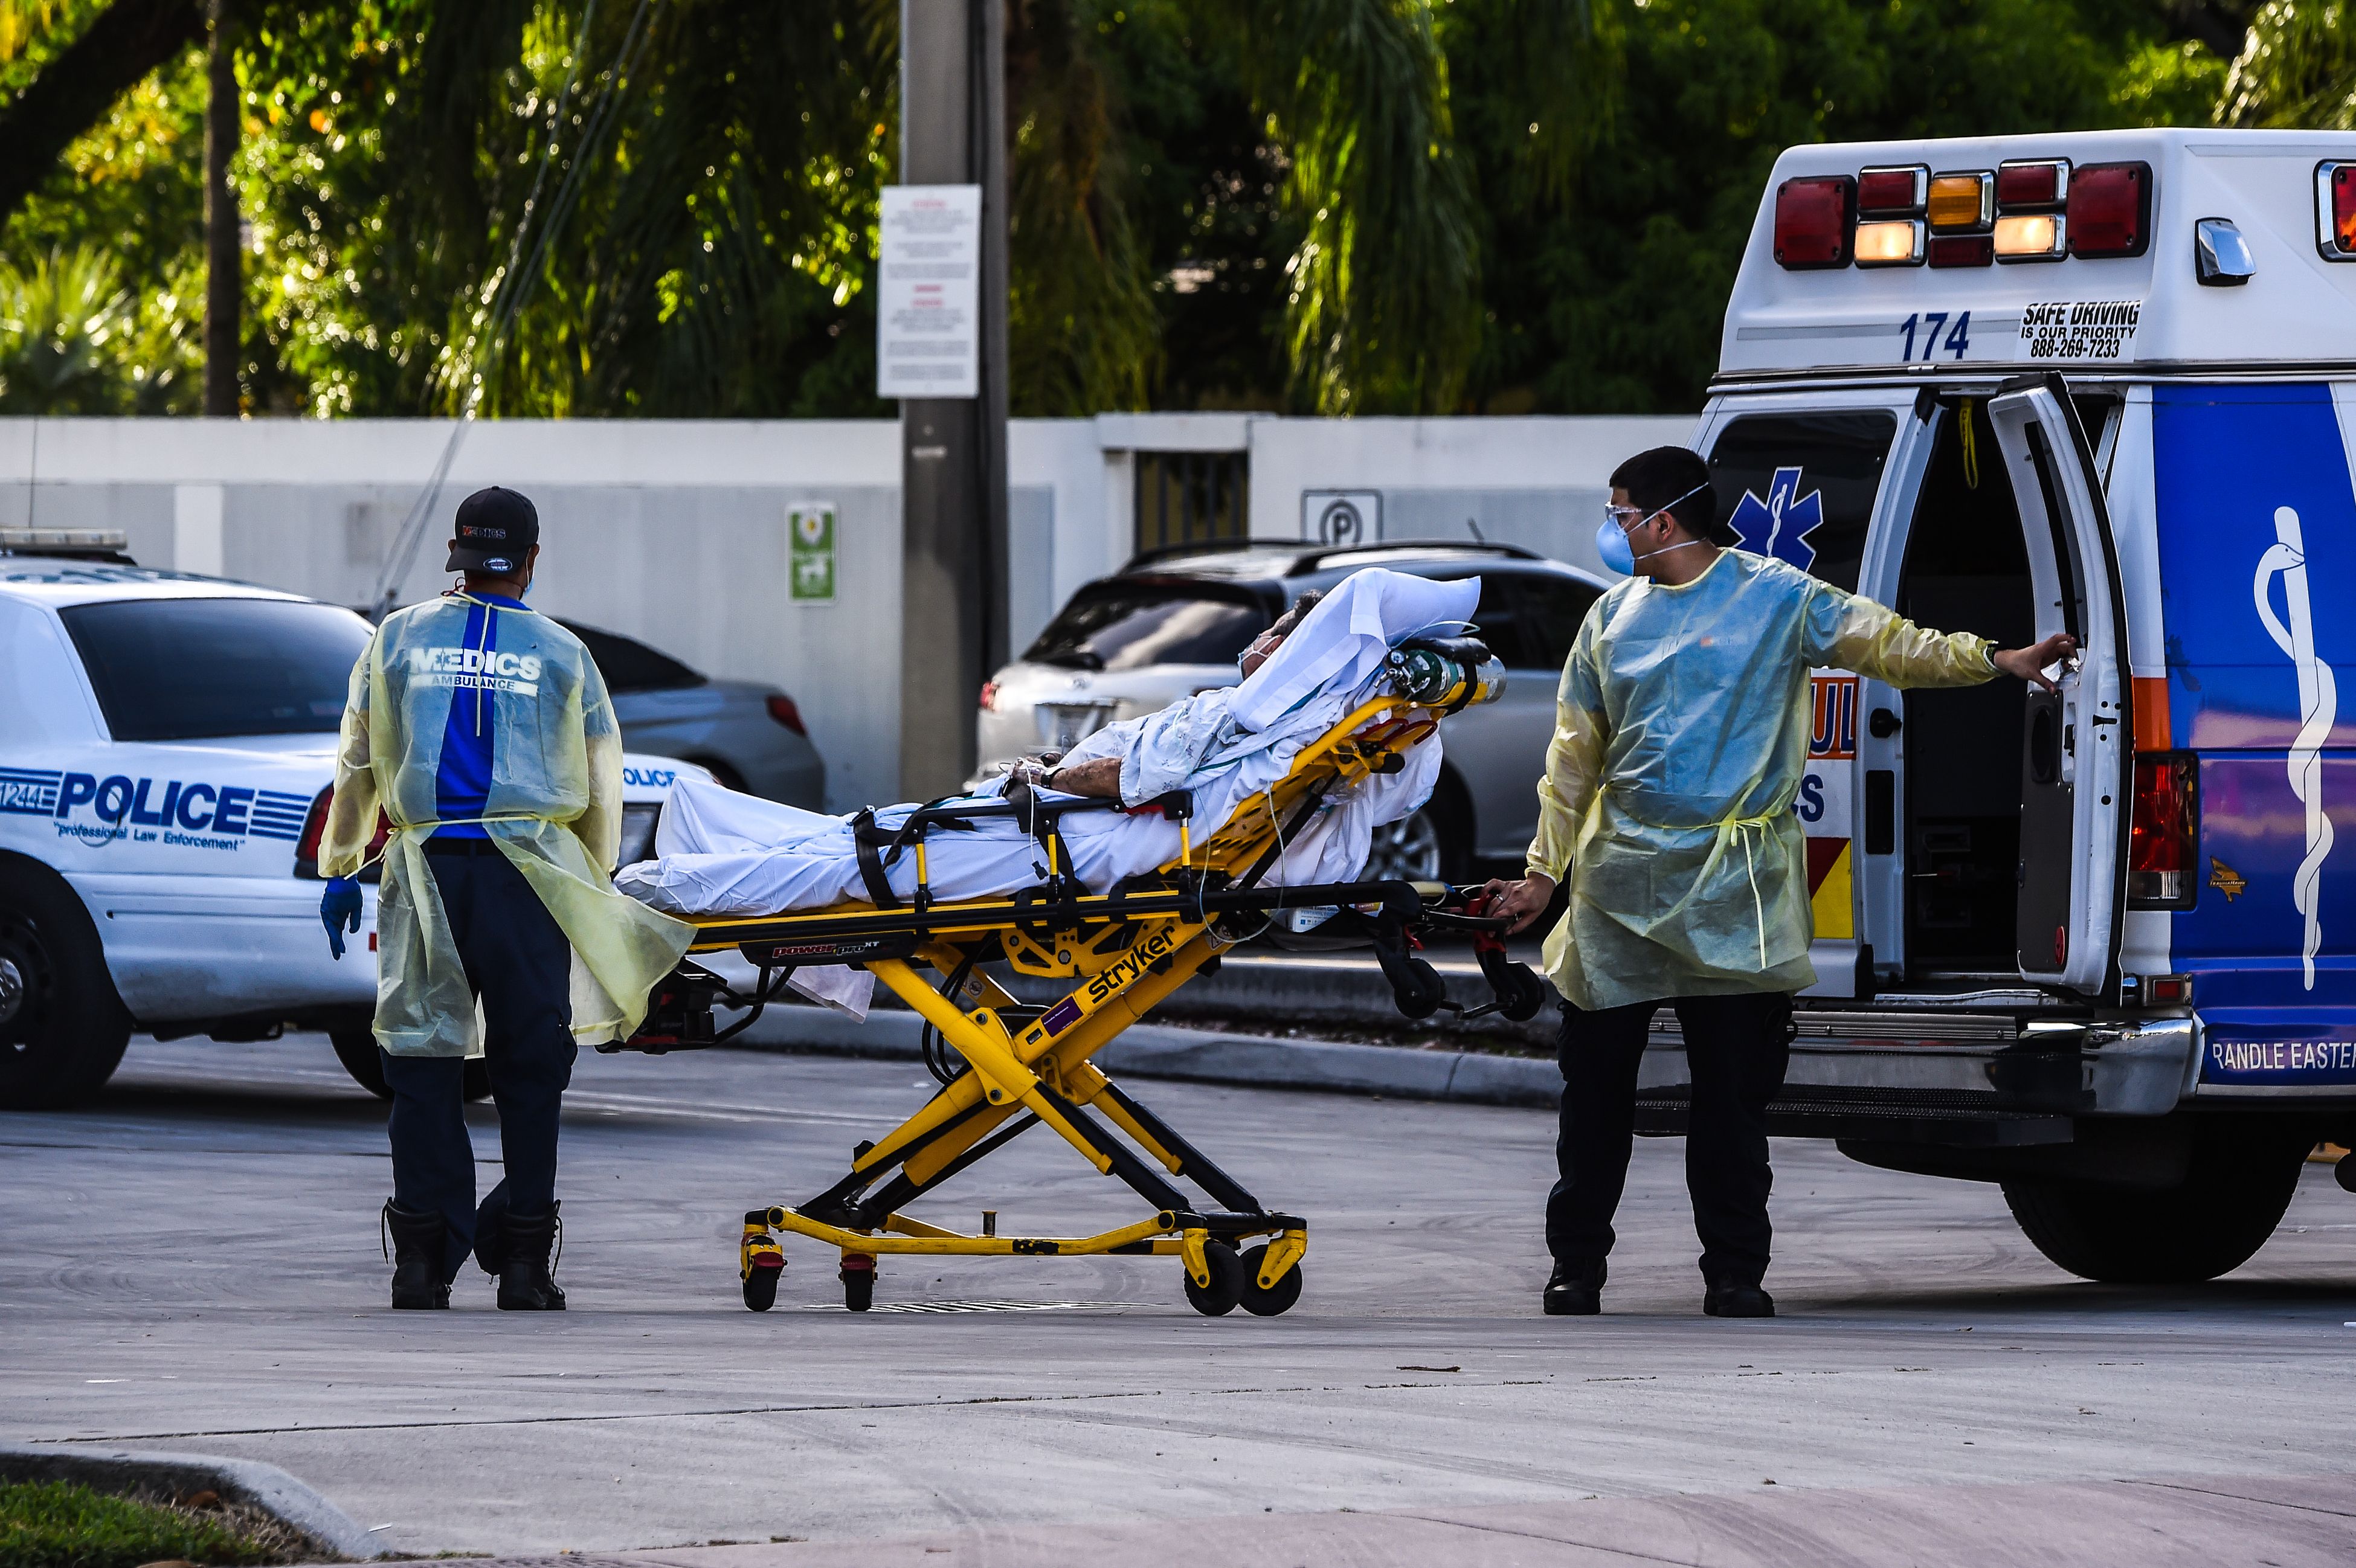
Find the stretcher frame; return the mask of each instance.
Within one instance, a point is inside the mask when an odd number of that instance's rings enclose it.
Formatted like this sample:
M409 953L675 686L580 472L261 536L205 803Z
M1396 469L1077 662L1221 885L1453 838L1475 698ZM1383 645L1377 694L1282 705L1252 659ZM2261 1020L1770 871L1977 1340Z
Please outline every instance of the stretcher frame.
M1373 944L1402 1012L1419 1018L1452 1005L1435 970L1410 953L1418 933L1445 924L1491 935L1501 923L1467 912L1462 891L1392 880L1271 888L1263 880L1325 800L1375 774L1397 773L1448 712L1491 695L1469 663L1457 686L1433 701L1378 698L1360 707L1297 754L1284 777L1248 799L1201 844L1193 843L1183 794L1156 804L1182 822L1182 854L1155 873L1096 895L1075 880L1056 824L1073 810L1120 809L1119 803L1013 801L921 808L892 842L915 853L916 890L899 908L856 902L809 913L698 919L689 958L632 1048L659 1050L712 1043L707 1008L713 995L756 1008L782 993L785 976L799 964L861 964L915 1011L965 1063L897 1129L856 1147L847 1174L810 1200L747 1211L738 1257L747 1307L768 1309L785 1263L777 1232L805 1236L839 1251L847 1307L870 1307L878 1256L1173 1255L1183 1260L1188 1300L1205 1315L1282 1313L1299 1297L1309 1234L1304 1218L1271 1208L1091 1061L1092 1056L1235 945L1258 935L1285 909L1339 907L1333 921ZM910 1216L903 1208L1036 1125L1047 1126L1098 1170L1126 1184L1151 1211L1144 1219L1085 1236L997 1235L989 1210L981 1234L961 1233ZM1045 856L1046 882L1013 894L963 901L930 897L925 837L965 819L1023 813ZM1497 1001L1469 1011L1534 1015L1542 985L1491 939L1482 956ZM1021 974L1077 982L1054 1005L1025 1007L978 967L1001 957ZM692 957L733 949L756 965L762 979L751 997L730 992ZM690 1018L700 999L707 1010L700 1039ZM937 987L918 966L946 977Z

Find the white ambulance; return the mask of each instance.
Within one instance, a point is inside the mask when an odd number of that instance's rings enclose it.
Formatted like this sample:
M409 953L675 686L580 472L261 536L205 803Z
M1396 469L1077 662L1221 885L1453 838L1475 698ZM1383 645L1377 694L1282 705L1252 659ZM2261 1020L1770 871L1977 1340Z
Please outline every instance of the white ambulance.
M1908 694L1837 672L1819 673L1804 819L1821 985L1807 997L1775 1131L1835 1138L1855 1158L1902 1169L1998 1182L2029 1239L2064 1269L2107 1281L2199 1281L2237 1267L2267 1240L2319 1139L2356 1142L2356 705L2337 707L2336 667L2355 668L2356 515L2356 134L2166 130L1793 148L1779 159L1742 261L1697 444L1743 542L1940 629L1974 631L2012 646L2067 629L2085 650L2057 698L2011 683ZM1682 1130L1688 1078L1667 1018L1645 1076L1644 1130Z
M327 1029L337 1055L362 1086L385 1093L373 1041L375 887L366 887L363 929L335 961L320 920L317 856L348 677L370 628L350 610L252 585L139 567L120 554L121 537L0 530L0 1109L63 1105L93 1093L116 1069L132 1032L243 1040L274 1038L288 1027ZM625 861L648 854L659 813L674 777L693 765L634 754L625 762ZM467 1086L476 1098L488 1089L477 1066Z

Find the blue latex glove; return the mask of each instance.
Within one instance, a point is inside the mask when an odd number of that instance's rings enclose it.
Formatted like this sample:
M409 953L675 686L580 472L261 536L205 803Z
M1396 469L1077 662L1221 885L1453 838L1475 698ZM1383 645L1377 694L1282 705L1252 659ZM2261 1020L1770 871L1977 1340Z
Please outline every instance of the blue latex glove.
M345 953L344 930L356 933L359 929L363 910L362 895L358 879L349 877L329 879L321 903L321 918L327 934L332 956L339 961Z

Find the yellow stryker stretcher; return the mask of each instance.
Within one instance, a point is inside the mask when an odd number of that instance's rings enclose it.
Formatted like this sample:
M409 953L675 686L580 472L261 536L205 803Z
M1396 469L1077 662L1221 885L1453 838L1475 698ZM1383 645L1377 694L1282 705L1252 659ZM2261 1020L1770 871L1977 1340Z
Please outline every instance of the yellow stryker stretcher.
M1437 972L1409 951L1417 933L1444 927L1472 932L1494 1000L1469 1011L1528 1019L1546 1000L1545 982L1505 957L1497 929L1460 890L1394 880L1268 888L1260 880L1327 797L1372 774L1395 773L1447 713L1495 697L1503 677L1483 646L1469 637L1407 641L1388 656L1395 694L1369 700L1299 753L1286 776L1161 870L1094 895L1070 876L1056 822L1070 811L1120 809L1118 802L996 801L926 808L896 832L862 831L861 853L880 901L763 918L701 918L689 958L652 996L647 1025L623 1048L658 1052L711 1045L744 1028L799 964L862 964L927 1022L926 1059L943 1087L891 1135L854 1148L849 1173L812 1199L747 1212L739 1254L744 1301L756 1312L773 1306L786 1258L775 1232L793 1232L838 1249L848 1308L871 1307L878 1256L900 1253L1014 1256L1152 1253L1183 1259L1187 1299L1203 1314L1281 1314L1300 1297L1307 1221L1268 1208L1187 1139L1112 1082L1089 1058L1231 947L1268 931L1280 909L1340 907L1316 932L1319 946L1373 944L1400 1011L1413 1019L1455 1009ZM1042 1123L1143 1200L1151 1212L1129 1224L1080 1238L961 1234L908 1216L904 1206ZM937 902L926 892L925 831L978 816L1019 814L1040 839L1050 873L1046 883L1004 896ZM978 967L1001 958L1020 973L1078 982L1053 1006L1023 1006ZM692 958L733 947L761 971L754 994L743 997ZM890 908L881 854L914 853L918 884L912 900ZM713 1028L714 1001L754 1009L723 1030ZM1146 807L1184 820L1187 796L1176 791ZM1176 1184L1183 1179L1211 1200L1200 1204ZM937 988L917 971L920 964L946 977Z

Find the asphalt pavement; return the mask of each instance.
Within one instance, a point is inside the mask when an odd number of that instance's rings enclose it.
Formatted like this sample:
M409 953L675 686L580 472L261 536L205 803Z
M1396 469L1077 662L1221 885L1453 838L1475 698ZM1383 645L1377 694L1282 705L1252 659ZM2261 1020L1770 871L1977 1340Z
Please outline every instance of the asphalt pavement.
M1312 1220L1304 1298L1286 1317L1202 1319L1185 1306L1173 1259L884 1260L873 1314L845 1314L830 1256L797 1241L776 1310L755 1316L738 1301L734 1239L746 1208L803 1199L838 1176L852 1144L892 1126L930 1086L913 1063L744 1051L584 1060L566 1109L564 1316L498 1314L487 1278L468 1273L449 1314L390 1313L374 1216L390 1186L380 1105L348 1083L320 1036L250 1045L138 1041L104 1101L78 1113L0 1115L0 1437L259 1458L302 1477L401 1552L599 1553L719 1541L763 1543L710 1562L850 1560L829 1543L925 1535L892 1557L1141 1563L1283 1543L1287 1562L1603 1561L1498 1552L1579 1518L1619 1561L1654 1539L1671 1561L1770 1561L1703 1547L1697 1509L1802 1541L1801 1519L1980 1517L2039 1551L2091 1531L2115 1550L2050 1561L2172 1562L2160 1499L2222 1499L2203 1561L2326 1562L2289 1527L2356 1540L2345 1426L2356 1334L2356 1203L2313 1165L2281 1232L2234 1276L2198 1290L2126 1290L2071 1280L2028 1247L1994 1189L1860 1168L1819 1144L1778 1144L1776 1321L1703 1318L1677 1141L1640 1141L1602 1318L1543 1318L1538 1209L1551 1165L1552 1116L1538 1110L1152 1083L1135 1089L1271 1202ZM1013 1233L1098 1228L1136 1215L1136 1200L1035 1132L913 1209L966 1227L988 1206ZM492 1116L475 1114L486 1186L497 1174Z

